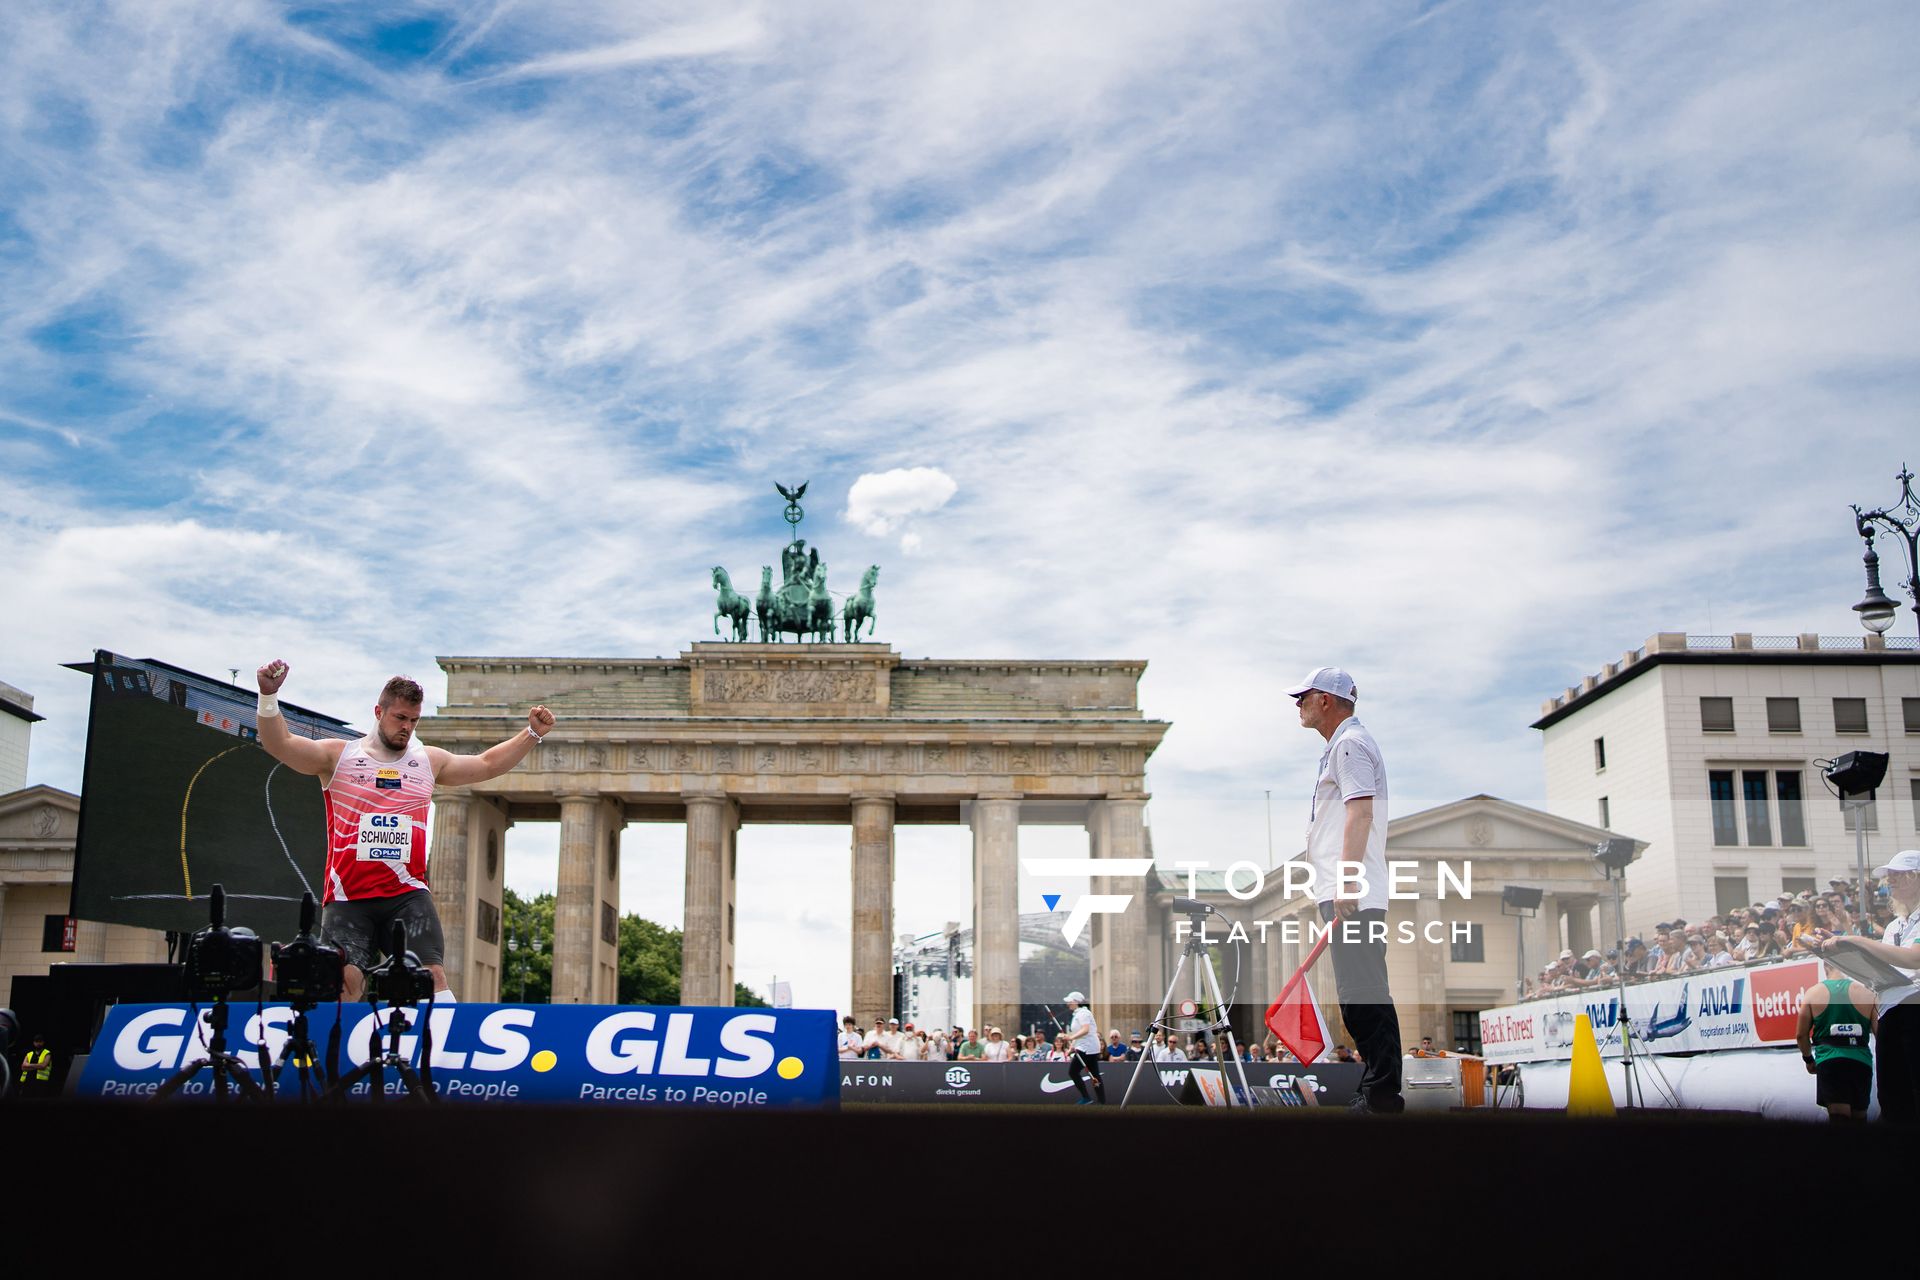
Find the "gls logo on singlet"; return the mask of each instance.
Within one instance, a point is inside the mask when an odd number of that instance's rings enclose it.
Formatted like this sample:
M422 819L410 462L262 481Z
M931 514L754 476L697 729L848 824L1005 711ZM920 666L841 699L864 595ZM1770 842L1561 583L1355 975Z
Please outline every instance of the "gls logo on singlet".
M361 815L356 840L356 855L358 860L394 863L406 862L411 840L409 820L405 815L373 812Z

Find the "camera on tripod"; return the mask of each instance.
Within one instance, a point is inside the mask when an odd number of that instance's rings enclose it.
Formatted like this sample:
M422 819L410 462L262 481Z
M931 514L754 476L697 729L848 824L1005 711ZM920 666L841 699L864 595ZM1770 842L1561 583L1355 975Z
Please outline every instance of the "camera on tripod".
M225 923L225 895L223 886L215 884L210 891L210 925L190 936L186 952L185 975L189 993L198 999L221 1000L234 992L258 988L263 978L262 942L253 931L244 927L228 928Z
M300 930L292 942L271 946L277 996L297 1006L313 1006L338 999L344 993L345 951L319 942L313 934L316 907L311 892L302 895Z
M409 1005L433 999L435 990L433 974L420 962L416 954L406 949L405 925L396 921L392 926L392 937L386 961L367 972L366 977L369 998L387 1002L392 1005Z

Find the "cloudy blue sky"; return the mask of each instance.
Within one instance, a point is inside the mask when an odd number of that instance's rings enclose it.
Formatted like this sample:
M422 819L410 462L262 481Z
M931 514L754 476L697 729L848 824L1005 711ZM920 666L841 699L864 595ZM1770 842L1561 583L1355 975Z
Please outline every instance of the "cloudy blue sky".
M670 655L708 629L707 566L766 564L783 531L770 482L811 479L809 528L833 564L883 563L880 634L910 656L1145 657L1144 705L1175 725L1151 771L1161 855L1265 854L1264 790L1283 836L1299 830L1316 741L1293 726L1279 689L1324 660L1353 670L1406 811L1481 790L1536 803L1543 788L1532 720L1541 699L1657 630L1856 633L1859 558L1845 503L1889 501L1920 403L1920 93L1911 71L1920 15L1911 5L1184 4L1180 5L487 4L27 3L0 11L0 676L39 697L33 780L78 787L86 682L54 665L102 646L215 672L285 655L299 700L354 715L395 668L430 676L434 654ZM748 831L741 977L797 976L802 1003L845 1001L845 833ZM970 914L963 833L902 836L901 929ZM626 906L678 923L678 833L652 829L629 841ZM510 861L518 888L552 883L551 829L516 828Z

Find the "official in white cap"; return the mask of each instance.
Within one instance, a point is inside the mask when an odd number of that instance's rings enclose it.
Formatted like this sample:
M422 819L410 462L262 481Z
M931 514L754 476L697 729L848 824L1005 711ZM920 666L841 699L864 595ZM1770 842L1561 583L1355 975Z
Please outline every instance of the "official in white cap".
M1087 997L1076 989L1065 996L1063 1001L1072 1009L1067 1032L1070 1042L1069 1074L1081 1097L1081 1105L1105 1104L1105 1095L1100 1076L1101 1042L1096 1019L1087 1005ZM1091 1075L1091 1090L1086 1080Z
M1920 1120L1920 981L1913 980L1920 974L1920 849L1907 849L1895 854L1886 864L1873 869L1873 875L1883 878L1898 914L1878 940L1852 935L1831 935L1821 941L1820 950L1828 955L1842 948L1851 948L1902 971L1910 981L1878 992L1879 1013L1873 1057L1881 1119L1909 1123ZM1867 918L1863 902L1861 920Z
M1353 1105L1354 1110L1390 1113L1402 1111L1400 1028L1388 985L1385 936L1388 884L1385 850L1388 810L1387 776L1379 746L1354 714L1358 695L1354 680L1340 667L1320 667L1287 692L1296 702L1301 725L1319 733L1327 741L1314 784L1306 851L1314 876L1316 901L1322 920L1338 921L1329 941L1342 1016L1366 1065ZM1341 882L1342 867L1360 869L1364 887Z

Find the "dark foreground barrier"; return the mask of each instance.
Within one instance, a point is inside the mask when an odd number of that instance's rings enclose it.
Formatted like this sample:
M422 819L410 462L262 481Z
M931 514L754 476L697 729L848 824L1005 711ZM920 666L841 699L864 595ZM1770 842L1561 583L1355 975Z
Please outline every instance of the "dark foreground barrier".
M844 1103L952 1103L1074 1105L1081 1100L1064 1063L896 1062L841 1060L839 1100ZM1358 1064L1321 1064L1305 1067L1294 1064L1245 1064L1249 1086L1294 1090L1298 1080L1311 1089L1320 1106L1345 1107L1353 1098L1362 1069ZM1179 1105L1189 1076L1198 1064L1116 1062L1102 1066L1102 1080L1109 1106L1120 1103L1138 1066L1153 1072L1136 1086L1128 1106ZM1239 1076L1228 1067L1228 1079L1237 1086ZM1197 1069L1218 1070L1209 1063Z
M1506 1113L1363 1118L1334 1109L1063 1108L968 1106L820 1111L684 1111L593 1107L365 1105L336 1108L197 1106L59 1100L0 1108L0 1130L10 1173L4 1220L8 1274L117 1273L193 1268L258 1274L578 1277L643 1274L681 1262L749 1277L875 1249L966 1251L996 1258L1078 1242L1116 1265L1143 1249L1203 1242L1215 1263L1282 1270L1336 1263L1346 1275L1429 1267L1470 1276L1563 1275L1613 1268L1610 1251L1576 1217L1542 1208L1540 1187L1643 1185L1648 1161L1675 1149L1790 1151L1802 1166L1853 1178L1902 1167L1912 1135L1897 1129L1674 1115L1594 1121ZM1673 1195L1623 1195L1607 1202L1607 1226L1623 1248L1672 1233L1676 1212L1722 1239L1763 1239L1779 1225L1778 1192L1737 1179L1704 1179Z

